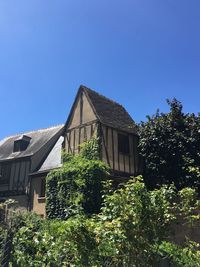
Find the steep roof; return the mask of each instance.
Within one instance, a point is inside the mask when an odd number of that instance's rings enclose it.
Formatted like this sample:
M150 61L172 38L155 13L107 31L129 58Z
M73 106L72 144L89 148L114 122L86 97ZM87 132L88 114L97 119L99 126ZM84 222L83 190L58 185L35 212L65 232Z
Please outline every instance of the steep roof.
M112 100L100 94L95 91L88 88L82 85L79 88L85 92L93 107L94 111L101 122L102 123L109 126L128 132L135 133L137 132L137 128L135 123L129 114L123 106Z
M62 166L62 146L64 139L64 138L62 135L57 141L56 143L52 149L44 162L40 168L37 172L37 173L42 172L48 171Z
M62 131L63 127L63 125L53 127L39 130L16 135L14 136L8 137L0 141L0 161L5 160L25 157L34 155L37 152L49 141L57 134ZM25 135L31 138L28 146L26 150L24 151L18 152L14 152L13 154L14 141L18 140L22 135Z

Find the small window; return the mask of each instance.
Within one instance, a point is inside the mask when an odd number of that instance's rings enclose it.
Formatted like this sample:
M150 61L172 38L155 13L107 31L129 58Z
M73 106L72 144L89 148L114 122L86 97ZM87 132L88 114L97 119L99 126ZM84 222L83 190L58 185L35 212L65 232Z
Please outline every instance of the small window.
M124 134L118 134L118 147L119 153L125 154L129 154L130 150L129 152L129 136Z
M39 198L44 198L45 196L46 187L46 183L45 178L42 178L41 180L40 191Z
M5 184L9 184L10 176L10 168L11 170L10 166L11 168L10 164L6 163L2 163L0 166L0 183L1 185Z
M22 136L21 136L16 140L14 141L14 145L13 152L18 152L25 151L27 148L30 142L31 138L25 135Z
M18 140L14 142L14 152L16 152L25 151L28 145L27 142L26 142L22 140Z

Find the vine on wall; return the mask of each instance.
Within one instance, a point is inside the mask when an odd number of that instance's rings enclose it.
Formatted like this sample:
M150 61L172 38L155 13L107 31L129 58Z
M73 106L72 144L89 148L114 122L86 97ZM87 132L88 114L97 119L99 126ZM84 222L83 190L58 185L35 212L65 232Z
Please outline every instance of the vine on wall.
M99 158L99 142L98 138L94 138L89 141L81 145L80 155L71 155L64 153L63 156L63 166L59 169L54 170L47 176L46 208L47 218L55 218L66 219L73 215L81 212L81 210L88 214L96 213L100 210L102 199L103 181L109 176L109 169Z

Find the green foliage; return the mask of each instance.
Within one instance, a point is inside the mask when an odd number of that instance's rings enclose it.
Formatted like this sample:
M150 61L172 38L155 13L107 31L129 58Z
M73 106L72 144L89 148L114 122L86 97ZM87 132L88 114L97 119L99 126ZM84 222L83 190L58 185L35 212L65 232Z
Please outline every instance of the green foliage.
M0 259L2 258L4 246L7 234L7 229L5 225L1 223L0 224Z
M106 181L107 186L104 191L106 193L103 198L103 206L100 213L96 214L91 217L81 214L73 216L66 220L42 220L34 216L29 216L22 225L20 229L14 238L14 250L12 256L12 262L13 266L32 266L37 267L42 266L51 266L55 267L62 266L100 267L105 265L105 259L109 259L109 261L123 267L145 266L152 267L156 266L160 259L167 257L171 262L172 266L177 267L183 266L192 267L199 267L200 258L200 254L198 250L198 244L189 242L182 248L167 241L170 233L170 227L172 223L180 219L189 220L193 214L197 214L198 208L197 194L195 193L194 189L186 188L178 192L174 186L163 186L159 189L148 191L141 177L137 177L115 190L111 186L110 182Z
M0 261L3 255L3 252L7 236L9 227L8 221L8 217L7 214L8 214L7 210L10 205L15 204L15 201L11 199L9 199L1 203L0 204Z
M100 141L98 137L94 138L92 138L92 139L80 145L80 155L85 158L89 160L99 160L100 158L100 145L99 143Z
M157 189L149 191L143 182L140 176L131 180L116 190L112 190L110 184L104 197L104 205L102 209L102 213L98 216L98 223L95 229L97 237L99 241L99 251L101 255L113 257L120 266L155 266L162 256L162 255L154 249L165 240L169 239L171 232L171 226L175 223L183 223L189 227L191 220L196 221L196 217L199 213L199 202L195 190L190 188L184 188L179 193L173 185L168 186L164 185ZM200 260L199 254L197 252L197 247L193 246L193 250L198 256L194 262ZM183 251L179 247L180 252L184 254L187 248L189 250L192 248L187 245ZM185 253L185 260L189 260L187 253ZM177 259L174 255L174 262Z
M15 233L21 228L25 226L30 225L33 227L33 231L38 231L36 230L40 229L42 222L41 218L36 214L35 213L22 211L23 212L17 211L16 212L15 211L10 219L10 227L13 233Z
M98 229L99 249L103 255L115 257L116 261L125 266L147 266L146 264L154 261L153 244L160 241L168 235L167 227L174 218L171 207L172 203L171 192L174 192L172 188L165 187L159 190L149 192L140 178L131 180L120 188L110 194L105 196L102 212L99 216L100 224Z
M184 114L182 110L182 104L175 99L171 101L167 100L170 107L170 112L165 114L157 112L154 116L150 117L148 115L148 121L140 124L140 141L139 146L140 152L144 159L145 171L144 176L146 184L151 188L154 188L163 184L169 184L174 183L178 189L188 186L194 186L200 188L200 176L196 175L199 167L200 157L200 133L199 129L200 125L200 115L196 116L193 114Z
M20 266L18 267L29 266L39 267L48 266L56 267L63 266L96 266L92 264L96 259L96 242L90 221L87 218L80 216L64 221L45 220L39 228L35 229L33 224L29 223L21 228L15 237L13 245L14 249L12 256L12 266Z
M57 218L66 219L73 215L78 214L82 211L88 214L96 213L100 210L102 199L102 192L103 186L102 182L108 177L108 167L101 161L97 159L97 152L98 148L96 139L92 139L92 140L83 145L81 150L80 155L64 155L64 162L61 168L53 171L47 176L46 205L46 211L48 218Z
M177 267L200 267L200 257L199 244L194 242L190 242L183 248L172 243L164 241L160 244L158 248L156 248L156 253L158 254L163 258L167 258L169 259L171 264L170 266Z
M194 189L190 188L184 188L178 192L178 205L177 205L179 212L179 216L181 216L184 222L185 222L191 227L197 222L200 220L200 213L199 215L200 207L200 200L198 199L198 195L196 191Z

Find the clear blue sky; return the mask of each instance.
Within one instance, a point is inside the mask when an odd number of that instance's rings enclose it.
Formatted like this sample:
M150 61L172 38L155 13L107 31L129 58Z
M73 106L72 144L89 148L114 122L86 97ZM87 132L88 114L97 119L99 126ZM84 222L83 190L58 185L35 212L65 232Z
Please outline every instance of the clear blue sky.
M168 110L165 99L175 97L182 101L185 111L197 113L200 109L200 0L55 0L0 0L0 138L17 133L64 123L66 120L76 92L80 84L84 84L117 101L125 106L136 122L144 120L147 114L152 115L159 107L163 112Z

